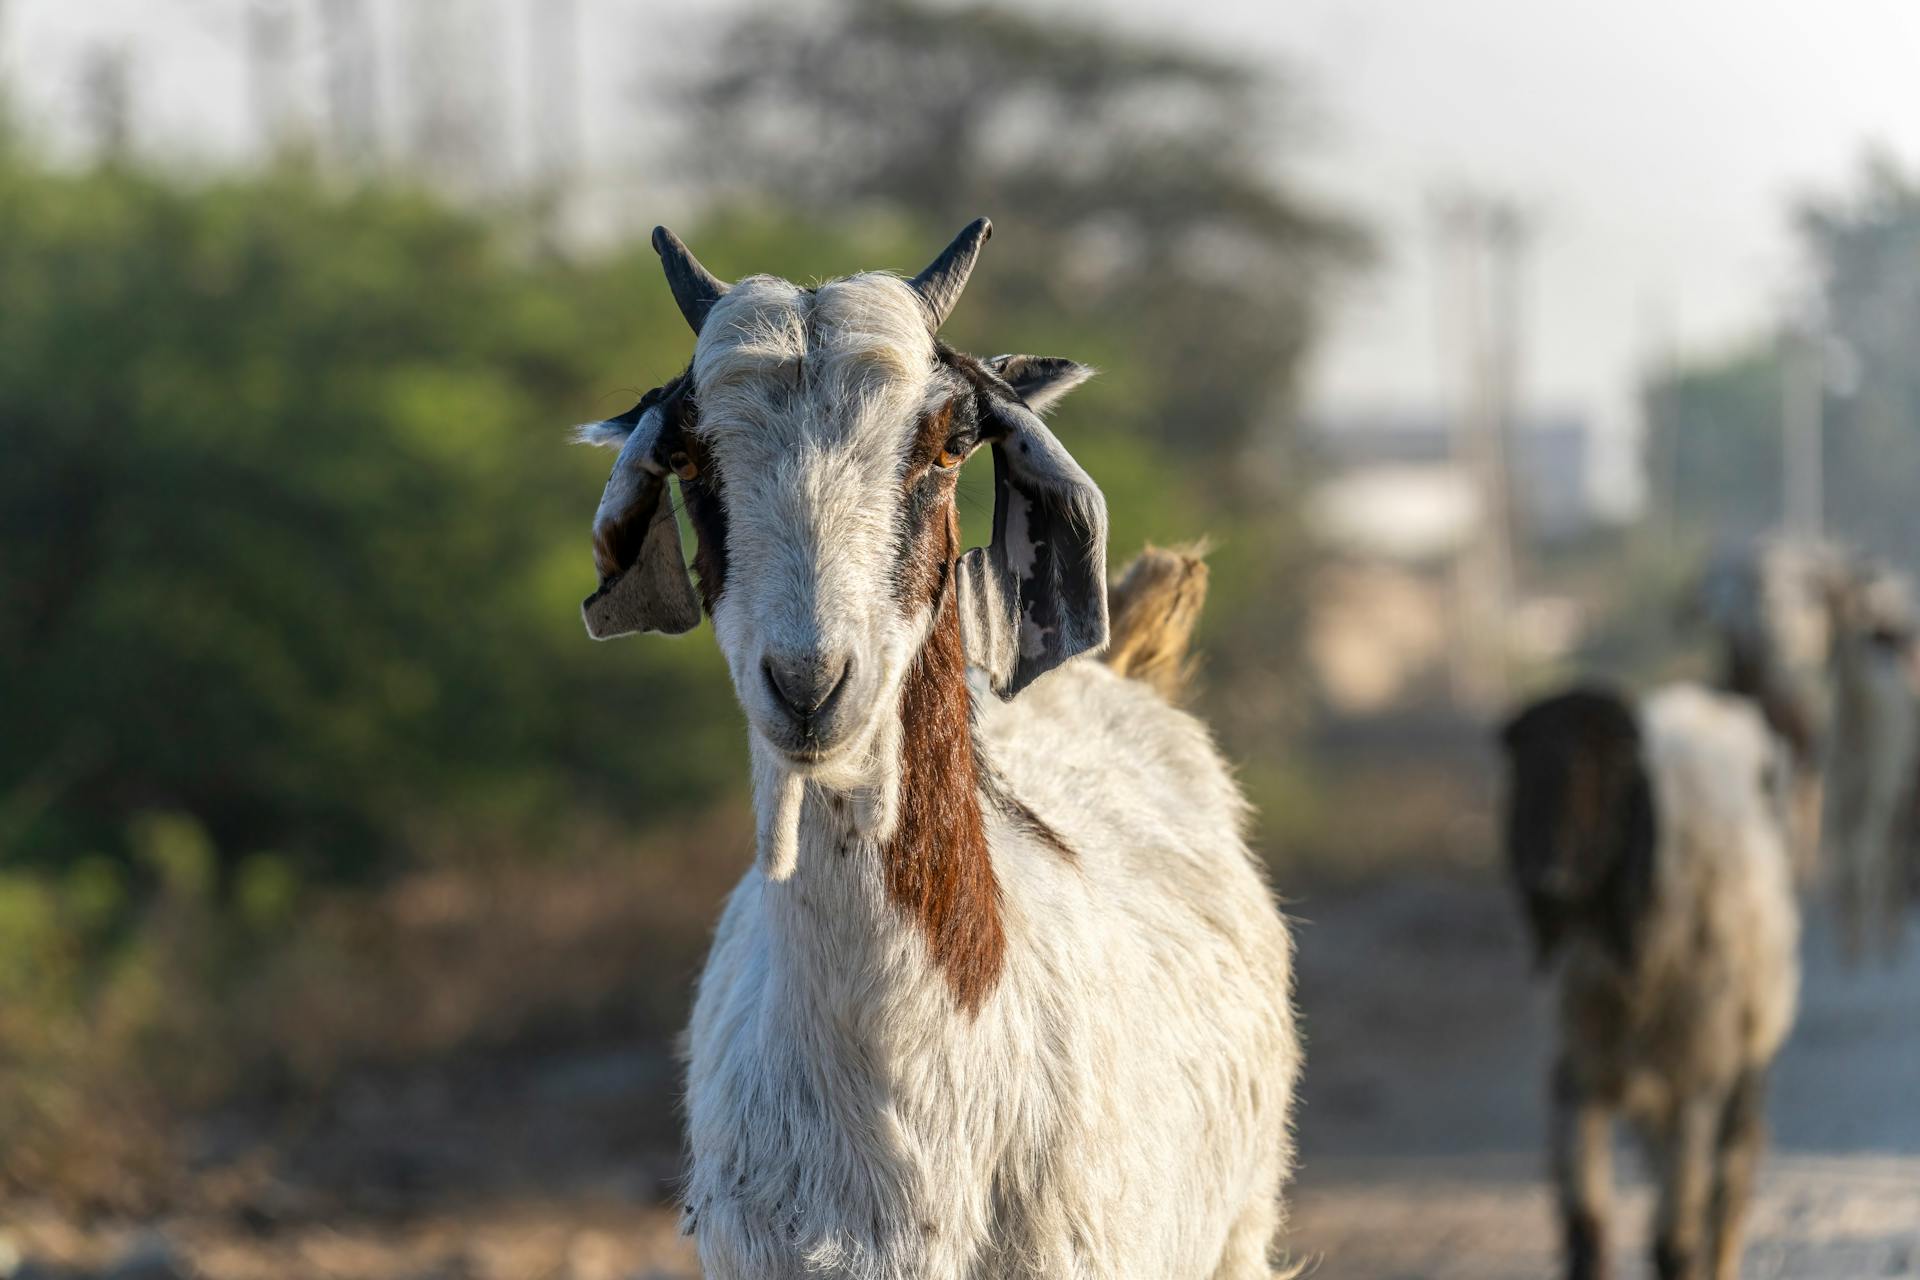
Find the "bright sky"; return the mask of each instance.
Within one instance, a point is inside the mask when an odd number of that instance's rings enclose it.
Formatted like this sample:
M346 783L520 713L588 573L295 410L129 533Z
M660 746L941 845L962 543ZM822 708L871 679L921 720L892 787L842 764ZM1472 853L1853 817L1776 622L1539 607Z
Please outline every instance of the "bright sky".
M1515 198L1539 223L1527 279L1524 400L1586 413L1611 442L1604 485L1615 502L1631 500L1634 371L1650 349L1709 350L1762 328L1797 286L1786 208L1795 193L1845 184L1870 142L1920 161L1920 5L1903 0L1311 0L1101 0L1097 7L1131 26L1289 66L1309 93L1316 128L1304 169L1319 188L1378 227L1387 259L1345 305L1312 378L1314 407L1434 406L1445 393L1427 206L1433 193L1464 184ZM219 156L246 150L237 0L1 0L0 60L43 126L71 130L68 102L83 49L104 38L135 50L143 140ZM690 3L663 18L651 4L580 0L586 34L583 91L590 151L605 164L633 153L631 87L678 32L710 19L715 6ZM524 0L468 0L508 18L509 40L533 8ZM1056 0L1053 8L1083 16L1096 5ZM511 55L502 73L511 81L525 70Z
M1800 283L1787 212L1794 195L1846 184L1869 143L1920 161L1920 7L1907 0L1835 0L1820 4L1751 0L1225 0L1117 0L1131 18L1228 42L1248 57L1283 59L1298 69L1322 124L1310 168L1313 178L1380 227L1390 259L1346 309L1315 373L1314 400L1324 407L1435 402L1450 384L1441 375L1428 200L1434 191L1463 183L1512 196L1539 219L1527 285L1524 396L1530 403L1583 410L1607 434L1609 498L1629 502L1637 488L1632 469L1635 370L1651 349L1711 350L1759 330Z

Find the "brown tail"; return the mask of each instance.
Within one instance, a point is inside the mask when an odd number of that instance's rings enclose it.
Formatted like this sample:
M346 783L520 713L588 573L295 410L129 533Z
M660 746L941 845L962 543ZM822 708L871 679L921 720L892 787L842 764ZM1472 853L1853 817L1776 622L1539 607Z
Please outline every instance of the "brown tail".
M1109 592L1111 639L1104 660L1119 674L1146 682L1172 701L1184 695L1195 665L1188 648L1206 598L1208 579L1204 544L1177 548L1160 548L1149 545L1127 566Z

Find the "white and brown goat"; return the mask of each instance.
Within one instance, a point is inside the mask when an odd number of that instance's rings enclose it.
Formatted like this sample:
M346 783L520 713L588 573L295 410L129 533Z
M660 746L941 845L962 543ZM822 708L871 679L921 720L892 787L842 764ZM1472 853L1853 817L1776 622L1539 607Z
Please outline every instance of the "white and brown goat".
M1564 1231L1566 1274L1573 1280L1605 1277L1612 1119L1623 1114L1646 1144L1661 1185L1654 1256L1660 1280L1732 1280L1738 1269L1742 1218L1764 1142L1765 1081L1770 1063L1791 1025L1798 993L1798 920L1783 832L1782 751L1750 702L1680 684L1634 705L1608 690L1578 689L1537 702L1514 719L1503 734L1511 769L1507 839L1510 868L1542 962L1558 969L1559 1045L1552 1080L1552 1151Z
M724 911L700 985L688 1040L686 1223L714 1280L831 1276L884 1280L1267 1277L1291 1158L1288 1118L1300 1053L1291 1005L1290 935L1242 839L1245 805L1203 726L1146 685L1079 656L1107 642L1104 498L1037 416L1089 373L1069 360L965 356L937 338L990 229L979 220L916 278L873 272L808 288L762 275L723 285L663 228L654 235L671 287L697 338L691 367L620 418L582 431L621 450L594 525L602 587L584 606L592 635L691 629L704 603L748 721L760 851ZM962 553L954 493L960 465L983 445L992 452L997 495L991 546ZM674 475L696 539L697 594L687 575L667 492Z

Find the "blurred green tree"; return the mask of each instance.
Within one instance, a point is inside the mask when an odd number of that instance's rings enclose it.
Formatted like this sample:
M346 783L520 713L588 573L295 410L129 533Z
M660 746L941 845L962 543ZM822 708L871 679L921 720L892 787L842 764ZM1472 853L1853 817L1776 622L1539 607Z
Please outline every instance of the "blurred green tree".
M1650 379L1642 393L1647 425L1646 456L1652 507L1658 519L1676 534L1733 541L1751 538L1777 526L1781 516L1782 374L1775 344L1761 339L1716 358L1679 365Z
M1832 340L1826 413L1826 506L1833 531L1858 545L1920 568L1920 505L1913 501L1912 478L1920 473L1920 263L1920 183L1886 154L1869 154L1851 191L1807 199L1798 210L1797 225L1819 281L1826 330Z
M128 823L150 809L189 812L207 827L226 865L262 847L294 851L333 871L368 867L399 846L408 826L455 814L474 832L505 822L522 835L585 803L616 813L698 806L735 781L716 717L725 679L705 646L596 648L583 640L573 608L591 582L582 533L605 461L565 447L562 425L617 400L615 368L660 367L685 357L651 262L633 256L585 270L522 254L493 226L402 191L336 194L298 170L206 185L165 181L128 165L76 176L15 159L0 175L0 669L0 853L15 858L126 850ZM637 354L672 337L671 357Z
M1920 185L1885 156L1868 156L1851 190L1802 200L1794 221L1817 291L1810 303L1823 336L1825 379L1822 404L1824 508L1828 534L1920 569L1920 508L1911 499L1909 478L1920 471L1920 333ZM1687 362L1648 381L1644 400L1649 428L1647 462L1657 506L1679 531L1732 541L1778 527L1783 511L1782 412L1787 393L1787 337L1767 334L1721 356Z

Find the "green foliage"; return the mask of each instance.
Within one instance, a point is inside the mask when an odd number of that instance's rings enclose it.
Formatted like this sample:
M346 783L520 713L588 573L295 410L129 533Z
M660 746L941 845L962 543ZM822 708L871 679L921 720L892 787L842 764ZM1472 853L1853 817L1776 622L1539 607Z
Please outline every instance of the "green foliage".
M203 902L210 897L215 873L215 850L204 829L193 817L183 814L149 814L138 817L131 825L130 838L137 860L155 875L162 893L184 901Z
M0 171L0 445L0 697L10 721L0 752L6 856L47 859L95 849L130 853L128 818L159 808L193 816L224 859L275 846L331 872L366 868L398 847L407 824L457 814L472 825L534 830L578 804L635 815L707 804L738 772L721 738L724 677L705 644L594 647L582 639L575 608L593 582L583 532L606 462L564 444L563 425L616 405L637 380L660 376L685 360L686 341L647 253L620 258L592 272L519 254L502 231L403 192L332 193L297 171L197 188L122 169L68 176L18 164Z
M1820 288L1827 383L1822 405L1824 506L1829 534L1919 569L1920 507L1911 500L1911 478L1920 466L1920 271L1920 184L1882 157L1870 157L1852 190L1805 201L1796 215L1803 248ZM1659 513L1670 514L1675 531L1724 540L1742 539L1776 526L1782 517L1782 406L1786 396L1788 344L1770 335L1724 355L1692 362L1658 377L1647 390L1649 468Z
M1782 373L1773 342L1758 342L1717 358L1671 370L1647 386L1644 399L1648 425L1647 460L1655 517L1665 519L1679 532L1731 540L1750 538L1776 526L1781 516Z
M1824 290L1823 309L1842 369L1827 403L1826 464L1827 508L1837 532L1861 546L1920 569L1920 505L1913 502L1912 477L1920 473L1920 294L1920 181L1885 156L1868 156L1853 190L1806 202L1800 211L1799 228Z

